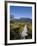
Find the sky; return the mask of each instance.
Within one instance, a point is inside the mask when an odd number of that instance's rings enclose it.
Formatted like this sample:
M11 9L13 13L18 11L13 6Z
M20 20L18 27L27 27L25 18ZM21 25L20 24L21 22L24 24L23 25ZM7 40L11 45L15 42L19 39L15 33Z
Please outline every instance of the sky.
M28 18L32 19L32 7L20 6L10 6L10 15L14 15L14 18L18 18L16 19L23 18Z

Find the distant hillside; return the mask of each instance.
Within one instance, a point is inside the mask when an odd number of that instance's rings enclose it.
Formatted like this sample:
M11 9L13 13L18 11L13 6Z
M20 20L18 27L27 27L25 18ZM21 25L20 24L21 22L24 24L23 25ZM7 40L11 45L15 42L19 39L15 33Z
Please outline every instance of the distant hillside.
M32 22L32 19L28 18L21 18L19 19L15 19L13 20L20 22L18 21L23 22Z
M22 22L32 22L32 19L28 18L24 18L16 19L15 18L10 21Z
M29 22L27 21L31 22L33 20L29 18L22 18L19 20L24 21Z

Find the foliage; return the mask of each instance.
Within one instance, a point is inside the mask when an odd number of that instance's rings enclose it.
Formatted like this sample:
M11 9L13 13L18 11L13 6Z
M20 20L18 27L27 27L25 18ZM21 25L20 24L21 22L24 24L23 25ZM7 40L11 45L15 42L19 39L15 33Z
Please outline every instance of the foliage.
M27 24L29 29L28 35L26 39L31 39L32 37L32 23L30 22L18 22L20 23L16 22L12 23L10 21L10 38L11 40L15 39L13 40L17 39L21 39L20 33L22 32L25 25Z

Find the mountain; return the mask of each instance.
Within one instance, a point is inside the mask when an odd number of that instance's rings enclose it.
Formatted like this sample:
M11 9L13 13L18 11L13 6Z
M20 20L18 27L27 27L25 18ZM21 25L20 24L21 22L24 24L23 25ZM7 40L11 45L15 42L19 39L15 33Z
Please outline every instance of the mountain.
M10 21L21 22L32 22L32 19L28 18L23 18L17 19L15 18Z
M22 21L31 22L33 20L29 18L21 18L20 20Z
M15 21L20 22L32 22L32 19L28 18L21 18L19 19L14 19Z

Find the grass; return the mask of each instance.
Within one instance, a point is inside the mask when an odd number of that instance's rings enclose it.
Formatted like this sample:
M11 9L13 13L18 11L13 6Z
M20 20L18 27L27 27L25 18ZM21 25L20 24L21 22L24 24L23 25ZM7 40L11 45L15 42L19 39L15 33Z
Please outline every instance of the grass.
M31 39L32 37L32 23L30 22L18 22L20 23L15 22L14 23L10 23L10 40L14 40L12 39L16 40L14 39L20 39L20 32L22 32L25 25L27 24L29 29L29 30L28 34L27 39Z

